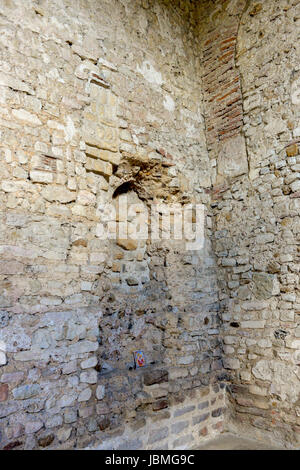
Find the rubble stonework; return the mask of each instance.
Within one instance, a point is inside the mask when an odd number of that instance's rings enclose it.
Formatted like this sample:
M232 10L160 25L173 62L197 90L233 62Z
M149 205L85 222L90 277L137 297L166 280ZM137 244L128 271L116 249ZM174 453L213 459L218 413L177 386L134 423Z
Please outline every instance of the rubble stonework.
M299 398L299 184L300 146L298 84L299 1L200 1L137 0L33 1L14 0L1 4L0 71L1 132L0 233L0 447L6 449L66 449L77 448L116 449L189 449L227 429L242 430L292 446L300 445ZM143 210L156 203L206 205L204 247L187 251L186 240L115 237L103 237L102 230L110 227L112 206L116 209L118 230L128 217L122 209L125 199ZM139 349L145 353L146 367L136 369L132 354ZM138 214L129 216L130 233Z

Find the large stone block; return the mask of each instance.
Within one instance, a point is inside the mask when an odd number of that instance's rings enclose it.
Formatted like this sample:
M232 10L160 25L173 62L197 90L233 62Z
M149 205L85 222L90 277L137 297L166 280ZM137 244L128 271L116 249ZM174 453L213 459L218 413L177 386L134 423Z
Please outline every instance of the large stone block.
M62 186L57 186L51 185L53 186L48 186L43 189L42 188L41 194L47 201L52 202L56 201L62 203L62 204L66 204L76 200L76 193L68 190Z
M176 423L171 426L171 430L173 434L179 434L185 429L189 426L189 422L187 421L181 421Z
M42 123L39 118L35 115L31 113L24 109L13 109L12 112L13 117L14 117L19 120L23 121L27 124L35 126L39 126L43 124Z
M1 71L0 74L0 84L1 86L5 86L14 89L12 90L21 91L30 94L34 95L34 92L30 86L26 83L18 79L11 75Z
M234 177L239 176L248 172L248 165L247 154L244 137L240 135L226 140L219 144L218 169L218 174L227 177Z
M253 275L254 287L253 291L258 300L264 300L268 299L273 296L278 295L280 292L279 284L276 275L265 273L254 273Z
M24 385L14 389L12 390L13 395L16 400L22 400L26 399L31 398L37 395L41 392L41 387L37 384L32 384L30 385Z
M168 382L168 371L166 370L152 370L154 371L149 371L145 372L144 377L144 383L147 387L148 386L155 384L159 384L164 382Z
M162 427L164 428L157 429L150 432L149 437L148 444L152 444L161 440L167 437L169 432L168 427Z
M120 246L126 250L131 251L133 251L137 249L138 245L138 240L128 239L118 239L117 241L117 245Z

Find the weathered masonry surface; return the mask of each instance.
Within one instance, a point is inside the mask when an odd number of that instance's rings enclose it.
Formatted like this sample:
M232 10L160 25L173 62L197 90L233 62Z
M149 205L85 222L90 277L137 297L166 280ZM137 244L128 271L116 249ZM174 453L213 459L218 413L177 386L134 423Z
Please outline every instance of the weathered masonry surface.
M300 143L300 1L204 0L51 0L3 0L0 6L0 219L0 449L67 449L78 448L117 449L190 449L226 430L295 448L300 446L300 327L299 323ZM100 226L110 221L109 205L121 208L123 197L147 207L156 202L206 205L205 244L201 250L187 251L185 240L102 240ZM133 369L133 352L142 349L148 361L145 368ZM125 221L125 215L119 209L117 225Z

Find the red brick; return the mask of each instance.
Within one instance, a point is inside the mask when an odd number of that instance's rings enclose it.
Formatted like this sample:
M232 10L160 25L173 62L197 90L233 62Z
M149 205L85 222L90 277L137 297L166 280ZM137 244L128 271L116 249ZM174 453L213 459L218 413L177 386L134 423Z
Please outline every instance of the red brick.
M236 40L236 36L233 36L229 38L222 41L221 40L221 44L225 44L229 42L235 41Z
M8 384L1 384L0 387L0 402L3 402L7 400L8 396Z

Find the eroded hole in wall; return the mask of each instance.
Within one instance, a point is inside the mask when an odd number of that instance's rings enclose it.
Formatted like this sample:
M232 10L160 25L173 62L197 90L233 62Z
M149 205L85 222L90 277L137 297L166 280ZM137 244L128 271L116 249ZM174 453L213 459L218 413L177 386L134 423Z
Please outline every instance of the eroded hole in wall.
M120 185L114 192L112 196L112 199L114 199L123 194L125 194L132 190L134 190L134 183L133 181L129 181Z

